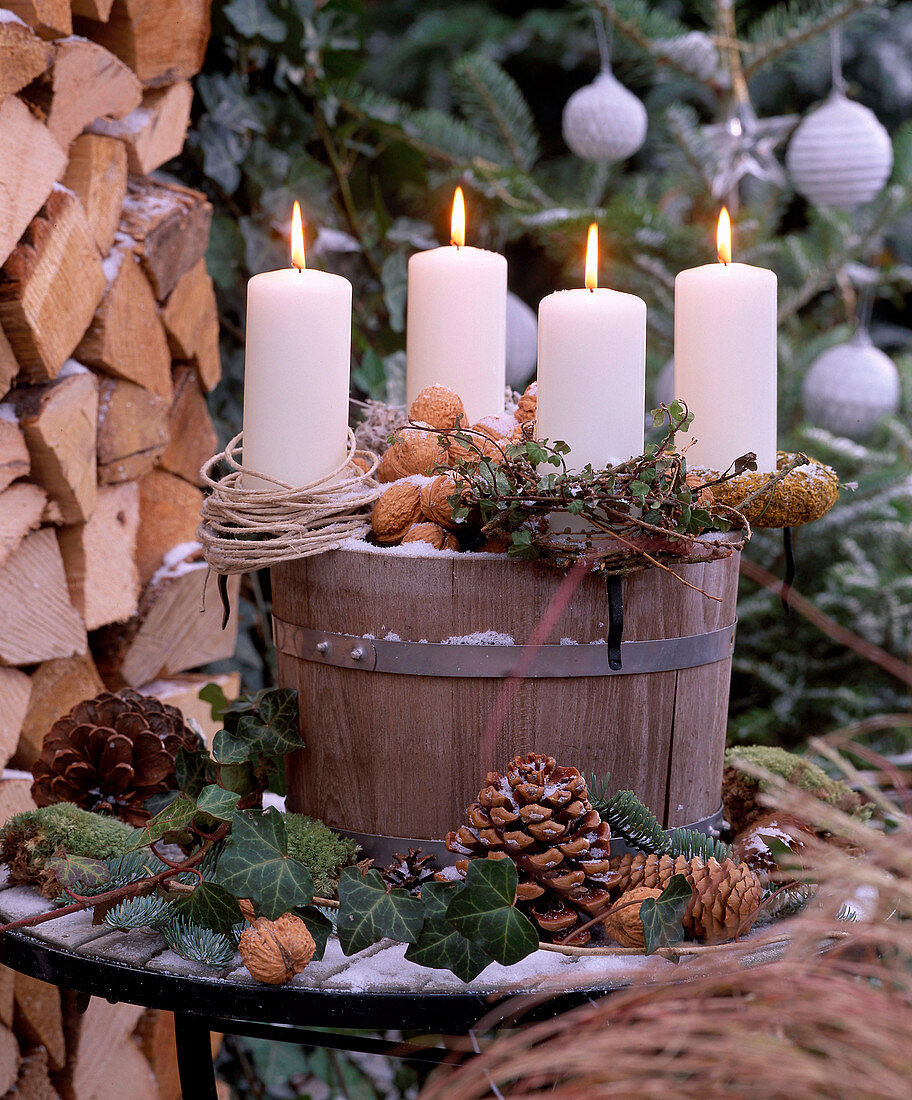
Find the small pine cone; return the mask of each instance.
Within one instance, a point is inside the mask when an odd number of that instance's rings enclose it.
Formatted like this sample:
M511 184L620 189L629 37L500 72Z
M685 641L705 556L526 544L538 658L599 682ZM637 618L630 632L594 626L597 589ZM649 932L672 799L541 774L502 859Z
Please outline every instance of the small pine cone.
M450 533L436 523L424 522L419 522L411 525L401 540L401 545L419 542L427 543L437 550L459 550L458 540Z
M445 452L440 451L437 434L425 424L401 429L395 434L395 441L383 455L378 468L378 480L382 483L396 481L414 474L430 475L445 457Z
M458 394L442 385L431 385L420 392L411 405L409 416L412 421L422 422L441 431L448 431L456 428L458 424L465 426L466 416L464 405Z
M434 879L440 868L435 856L431 853L422 855L421 850L409 847L407 856L397 852L388 866L380 872L383 879L390 888L406 889L414 896L420 895L423 883Z
M450 530L454 530L460 526L453 518L453 510L449 500L456 492L456 479L451 475L440 475L420 489L420 513L428 520Z
M662 891L657 888L639 886L624 892L610 910L603 923L606 934L622 947L645 950L645 935L643 925L639 915L642 902L648 898L658 898Z
M527 388L518 403L517 409L514 415L516 420L521 424L534 421L537 413L537 382L533 382Z
M421 507L420 503L421 489L410 481L396 481L389 487L375 503L371 516L371 524L377 542L383 545L393 545L400 542L413 523L420 519Z
M516 904L525 910L547 939L581 946L589 940L589 932L576 930L606 909L616 878L610 871L610 829L589 802L586 782L576 768L558 766L552 757L530 754L513 758L505 775L491 771L477 799L466 811L467 824L446 836L447 849L464 858L456 863L457 870L465 874L470 857L509 858L517 865L518 877Z
M612 869L620 875L619 886L625 891L638 886L664 889L675 874L683 874L695 893L685 912L683 922L685 932L693 938L712 944L725 942L749 930L755 918L763 893L761 881L747 865L728 858L721 863L712 858L706 862L696 857L688 861L685 856L626 854L612 862Z
M267 984L283 984L291 980L294 975L305 969L315 953L315 942L303 920L291 913L284 913L274 921L258 917L240 936L239 949L243 963L252 977Z

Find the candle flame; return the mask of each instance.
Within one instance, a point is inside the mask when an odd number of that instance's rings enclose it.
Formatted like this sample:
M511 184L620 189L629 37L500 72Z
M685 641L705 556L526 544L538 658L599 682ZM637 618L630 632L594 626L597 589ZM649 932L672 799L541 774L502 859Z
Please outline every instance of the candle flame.
M293 209L291 237L291 264L300 271L306 267L302 217L299 201L295 201Z
M454 195L451 222L451 244L461 248L465 243L465 228L466 220L464 196L462 188L457 186Z
M717 249L719 262L726 265L732 262L731 220L727 208L723 206L720 212L717 231Z
M585 287L590 290L596 289L598 285L598 228L597 223L592 223L589 227L587 241L585 269Z

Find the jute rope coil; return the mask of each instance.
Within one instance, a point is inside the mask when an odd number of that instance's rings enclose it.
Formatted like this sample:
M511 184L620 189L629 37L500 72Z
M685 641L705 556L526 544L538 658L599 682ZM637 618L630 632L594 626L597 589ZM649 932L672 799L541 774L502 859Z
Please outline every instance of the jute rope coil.
M234 437L222 452L209 459L200 470L204 485L210 491L203 503L197 537L202 544L204 557L212 570L223 575L248 572L290 560L308 557L336 549L347 539L361 537L370 529L369 510L382 491L373 476L380 460L374 452L358 450L353 431L348 431L346 460L326 476L306 486L294 487L245 466L241 460L243 432ZM229 472L219 478L214 471L221 462L229 466ZM357 456L367 461L368 469L363 470L353 462ZM254 478L276 487L251 487Z

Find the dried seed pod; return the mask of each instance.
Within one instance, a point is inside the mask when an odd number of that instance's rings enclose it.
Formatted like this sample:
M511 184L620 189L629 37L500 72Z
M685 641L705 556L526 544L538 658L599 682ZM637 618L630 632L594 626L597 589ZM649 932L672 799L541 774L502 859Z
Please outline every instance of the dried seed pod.
M238 903L241 913L245 920L252 924L256 919L256 914L251 901L248 899L239 899Z
M527 423L535 420L537 412L537 382L534 382L529 385L519 401L514 417L521 424Z
M421 517L421 489L410 481L397 481L390 486L375 503L371 516L371 523L377 542L383 545L391 545L399 543L410 527Z
M441 475L422 487L420 494L420 512L428 520L450 530L454 530L460 525L453 519L452 507L448 499L456 493L456 479L451 475Z
M402 544L421 542L428 543L435 549L440 550L445 548L450 549L458 549L458 542L455 546L447 545L448 538L452 538L445 529L438 524L430 522L419 522L411 525L402 540Z
M425 423L436 429L443 431L451 430L459 424L466 425L466 412L461 398L453 391L441 385L432 385L422 390L412 403L409 414L411 420Z
M384 483L398 480L413 474L430 475L435 467L444 461L445 453L440 450L437 436L433 430L423 430L431 426L424 424L400 429L396 434L396 441L382 456L378 469L378 480Z
M623 947L645 950L645 938L643 926L640 916L640 908L645 898L659 898L663 892L659 889L640 886L624 892L609 911L603 923L604 929L609 937Z
M240 935L239 950L244 964L251 976L262 982L270 984L283 984L306 967L315 953L315 943L304 922L298 917L290 913L285 913L274 922L260 916Z

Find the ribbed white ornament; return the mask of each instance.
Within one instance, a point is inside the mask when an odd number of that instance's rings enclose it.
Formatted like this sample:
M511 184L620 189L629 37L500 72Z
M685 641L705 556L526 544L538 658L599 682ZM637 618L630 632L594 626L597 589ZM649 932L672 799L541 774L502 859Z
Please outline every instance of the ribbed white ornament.
M787 150L786 165L796 190L815 205L851 210L872 200L884 186L892 170L893 152L888 133L870 109L846 98L838 89L819 107L810 112L797 127Z
M866 438L884 417L895 412L899 406L900 384L897 367L886 354L873 345L866 334L860 333L847 342L829 348L816 358L808 370L802 384L802 397L805 415L810 422L835 434L856 440Z
M508 292L506 303L506 380L508 385L514 389L522 391L531 378L535 370L537 360L538 326L537 316L534 310L515 294Z
M647 131L647 112L642 103L607 70L603 70L593 83L574 92L564 107L562 122L564 140L573 153L583 159L607 163L626 159L642 146Z

